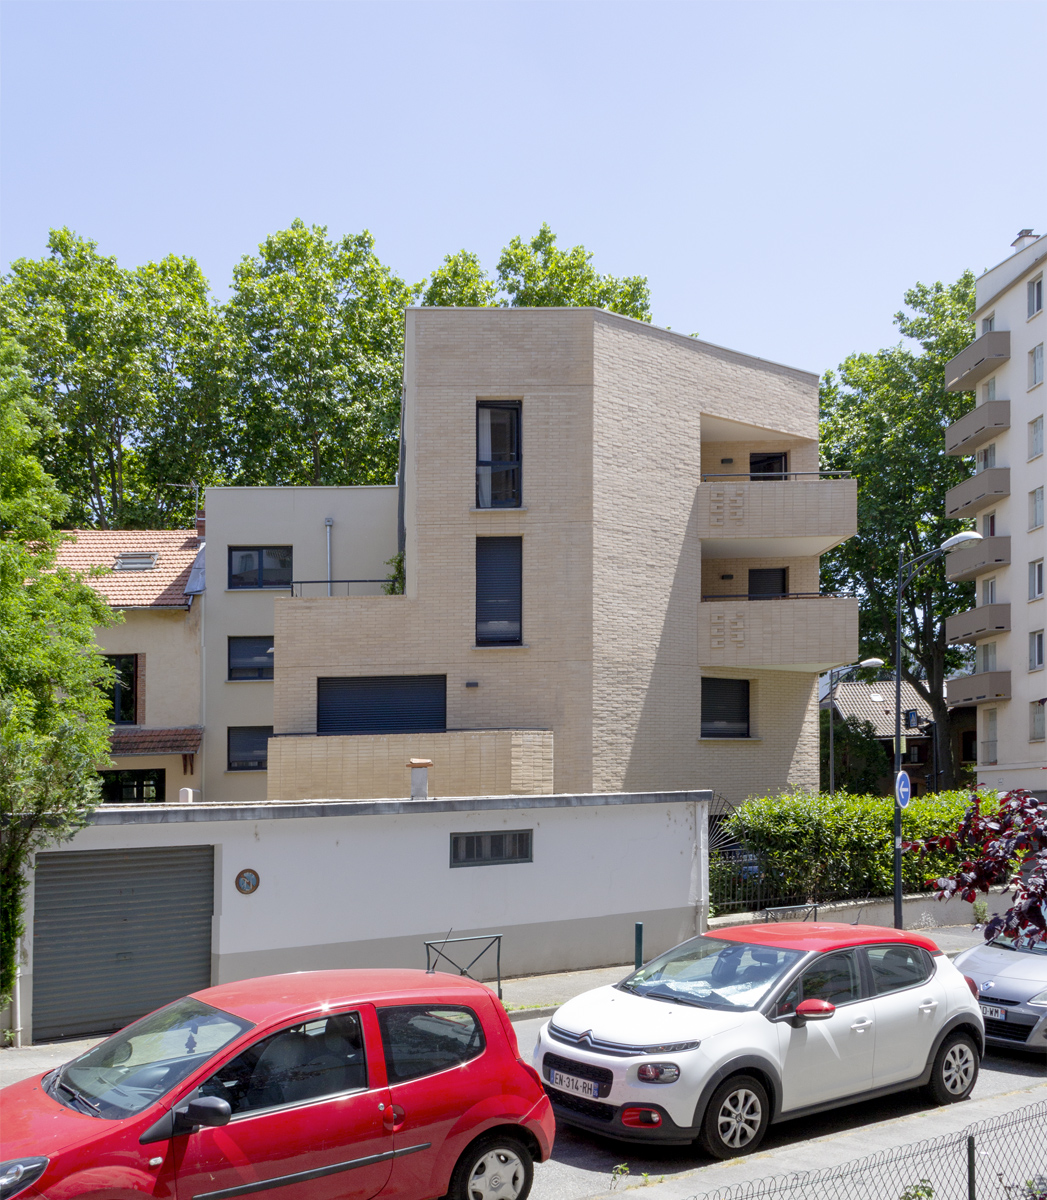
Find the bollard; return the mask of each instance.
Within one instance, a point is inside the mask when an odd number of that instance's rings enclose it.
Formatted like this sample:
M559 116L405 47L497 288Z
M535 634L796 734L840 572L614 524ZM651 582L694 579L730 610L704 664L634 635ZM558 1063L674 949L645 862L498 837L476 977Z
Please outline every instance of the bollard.
M643 964L643 922L635 922L635 969L639 970Z
M976 1200L976 1173L975 1140L974 1136L968 1136L967 1141L967 1150L968 1200Z

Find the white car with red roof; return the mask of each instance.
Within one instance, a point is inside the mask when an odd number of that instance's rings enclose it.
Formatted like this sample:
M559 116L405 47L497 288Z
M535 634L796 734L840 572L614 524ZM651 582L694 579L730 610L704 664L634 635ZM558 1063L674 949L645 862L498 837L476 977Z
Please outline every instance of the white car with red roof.
M968 1098L975 1084L984 1047L984 1026L974 982L961 974L929 938L906 930L821 922L783 922L740 926L695 937L656 958L618 984L589 991L564 1004L540 1031L534 1058L559 1121L613 1138L668 1144L699 1142L713 1157L726 1158L755 1151L770 1124L920 1086L940 1105Z

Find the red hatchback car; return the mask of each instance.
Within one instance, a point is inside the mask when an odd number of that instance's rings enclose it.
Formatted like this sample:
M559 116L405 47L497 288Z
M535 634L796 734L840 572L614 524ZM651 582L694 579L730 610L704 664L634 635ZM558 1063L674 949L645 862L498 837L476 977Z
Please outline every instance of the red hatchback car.
M155 1011L57 1070L0 1091L0 1198L45 1196L52 1200L79 1197L113 1200L141 1193L173 1200L223 1200L277 1191L281 1200L368 1200L376 1196L421 1200L526 1200L535 1162L549 1158L555 1123L539 1075L519 1058L515 1033L502 1007L487 987L465 978L406 970L343 970L302 973L244 980L201 991Z

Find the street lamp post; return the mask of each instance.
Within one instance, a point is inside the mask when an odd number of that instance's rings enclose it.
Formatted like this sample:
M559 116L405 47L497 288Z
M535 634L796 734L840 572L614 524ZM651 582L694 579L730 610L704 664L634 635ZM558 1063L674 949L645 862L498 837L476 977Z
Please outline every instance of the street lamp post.
M834 796L835 792L834 722L834 714L833 709L836 684L840 675L856 667L865 668L875 667L879 668L884 666L883 660L878 658L868 658L855 664L851 664L830 670L829 705L829 765L830 797Z
M948 539L937 548L907 561L904 556L904 549L900 547L896 599L895 707L894 771L895 783L893 870L894 898L894 923L896 928L903 929L901 852L901 808L897 796L898 779L902 772L901 693L902 661L902 600L905 587L923 568L943 554L964 543L983 539L976 531L965 531Z

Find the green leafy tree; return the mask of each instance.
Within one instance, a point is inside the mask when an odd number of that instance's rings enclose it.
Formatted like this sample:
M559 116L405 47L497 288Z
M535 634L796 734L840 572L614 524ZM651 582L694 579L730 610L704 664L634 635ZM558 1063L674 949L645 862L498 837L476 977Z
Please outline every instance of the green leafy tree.
M896 313L895 322L907 342L878 352L851 355L836 372L827 372L821 386L822 468L849 469L858 481L858 533L822 558L823 589L857 595L860 603L860 655L876 655L893 664L895 628L895 599L899 548L908 559L934 549L965 525L945 517L945 492L970 474L962 460L944 455L944 429L971 408L971 395L949 393L944 390L944 365L972 339L974 276L969 271L953 284L917 285L904 295L909 312ZM941 557L910 582L903 601L903 676L930 705L939 733L945 787L954 787L959 777L944 694L945 679L967 662L964 652L949 648L945 639L945 618L973 605L973 584L949 584Z
M53 531L68 503L32 452L41 427L47 427L47 415L31 395L30 379L21 366L22 351L10 340L0 341L0 886L4 899L0 928L0 1006L10 997L16 966L17 943L22 934L27 865L35 851L73 836L97 801L100 786L96 767L109 759L107 700L100 686L110 678L107 664L95 647L94 627L113 622L111 610L87 584L54 565L61 535Z
M430 277L421 294L422 306L473 307L495 306L499 285L486 274L477 255L463 249L457 253L446 256L443 263Z
M289 228L265 239L256 257L245 256L234 270L233 294L224 312L229 332L234 392L231 410L235 481L242 484L333 485L393 483L397 467L403 343L403 313L412 293L375 255L373 237L367 232L331 241L324 226L308 227L298 219Z
M16 260L0 286L0 329L23 345L34 394L54 419L36 451L70 501L67 516L74 524L104 528L169 526L186 523L189 494L166 487L169 482L213 482L212 450L222 442L220 391L213 386L213 345L220 329L206 282L194 260L172 256L133 271L121 268L115 258L100 255L94 242L63 229L51 231L45 258Z
M835 782L837 790L858 794L877 794L880 790L880 780L891 773L890 761L881 743L876 737L873 724L852 714L844 718L836 718L834 732ZM821 743L820 748L821 760L820 775L822 791L829 791L829 727L830 711L823 708L820 712Z

